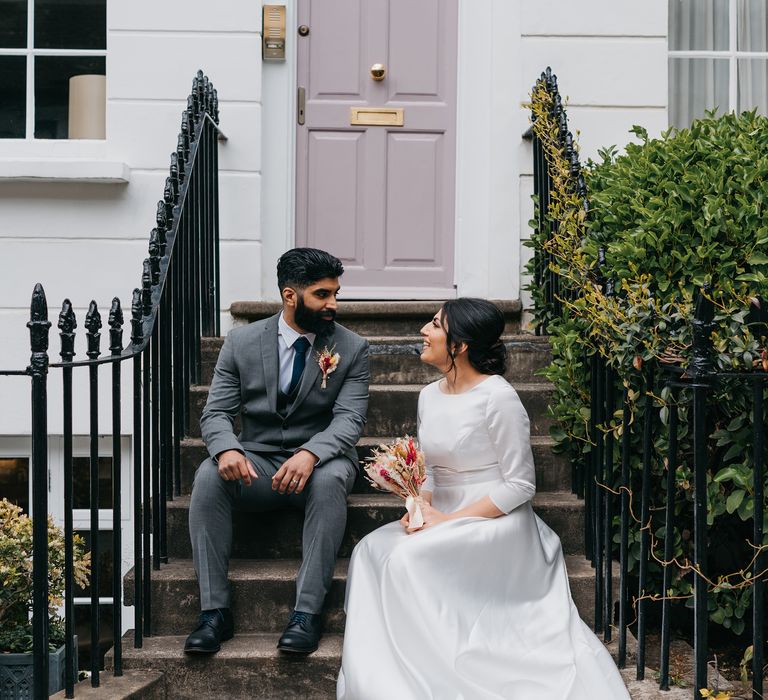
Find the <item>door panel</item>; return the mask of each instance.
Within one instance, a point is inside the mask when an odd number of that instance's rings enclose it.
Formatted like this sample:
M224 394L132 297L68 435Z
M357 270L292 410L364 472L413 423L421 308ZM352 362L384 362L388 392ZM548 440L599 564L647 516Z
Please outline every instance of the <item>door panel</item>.
M359 66L363 59L361 31L363 27L363 3L351 2L347 0L323 0L323 3L314 3L310 20L312 35L309 60L313 68L307 86L310 99L338 97L360 97L361 85Z
M441 29L439 0L390 0L390 22L389 45L390 67L393 77L391 88L390 99L408 99L408 97L438 97L441 53L440 46Z
M458 0L325 0L321 1L299 0L298 23L310 26L309 36L298 38L298 85L306 88L305 124L297 126L297 244L324 248L339 256L345 264L344 289L347 298L373 298L384 296L427 298L454 296L454 246L456 63ZM404 109L404 126L350 125L350 107ZM374 62L386 65L385 79L374 82L369 71Z
M327 246L339 257L352 264L363 265L357 234L359 227L358 183L363 179L361 174L364 134L360 132L321 132L312 132L308 150L308 244L313 247Z
M442 136L438 134L391 134L387 156L388 168L386 233L385 238L387 242L386 267L399 266L411 267L415 265L420 267L441 259L438 221L441 202L441 187L438 163Z

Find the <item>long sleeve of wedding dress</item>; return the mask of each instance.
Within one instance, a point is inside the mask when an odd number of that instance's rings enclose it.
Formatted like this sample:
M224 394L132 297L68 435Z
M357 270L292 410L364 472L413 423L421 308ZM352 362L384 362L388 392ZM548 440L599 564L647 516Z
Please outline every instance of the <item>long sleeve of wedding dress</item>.
M535 468L530 442L529 419L516 392L505 382L500 389L489 396L486 405L486 424L490 440L496 454L500 474L503 482L492 488L488 495L497 507L504 513L508 513L522 504L532 499L535 493Z
M535 481L527 415L514 389L503 378L493 375L462 395L444 395L437 382L423 388L419 402L419 439L428 464L429 482L422 487L433 492L433 506L449 514L487 496L506 514L496 518L460 517L410 535L397 522L383 526L363 539L355 549L350 563L345 610L347 614L342 663L336 697L345 700L628 700L629 696L609 653L581 620L571 598L560 541L556 534L534 514L531 504Z

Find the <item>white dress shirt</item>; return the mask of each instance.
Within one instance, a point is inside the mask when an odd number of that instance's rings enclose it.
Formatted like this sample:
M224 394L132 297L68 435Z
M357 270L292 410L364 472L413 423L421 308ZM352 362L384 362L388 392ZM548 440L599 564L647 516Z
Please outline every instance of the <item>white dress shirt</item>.
M282 311L278 321L279 385L280 391L284 394L288 394L289 392L293 368L293 362L295 353L293 344L302 335L289 326L285 320ZM308 356L312 351L312 346L317 335L313 333L307 333L303 336L309 341L310 345L307 351Z

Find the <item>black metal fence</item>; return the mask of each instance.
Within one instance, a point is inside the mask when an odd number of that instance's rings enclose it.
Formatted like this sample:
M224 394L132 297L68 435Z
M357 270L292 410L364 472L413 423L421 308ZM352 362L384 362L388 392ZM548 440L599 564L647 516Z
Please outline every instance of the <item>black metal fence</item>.
M181 127L149 240L148 257L144 260L140 288L134 289L131 304L131 341L123 345L124 316L119 298L114 297L108 314L109 354L103 354L100 346L102 317L94 300L85 318L88 360L74 360L76 317L69 300L64 300L58 322L61 344L61 362L50 363L48 305L42 285L36 284L32 297L30 319L31 360L28 369L0 371L0 375L27 375L31 378L32 404L33 624L34 698L48 698L48 550L47 546L48 480L47 377L51 370L62 371L63 439L65 561L66 697L74 697L73 521L73 383L88 374L90 442L91 622L91 686L100 686L99 625L99 432L112 432L113 575L112 580L114 645L113 652L114 675L122 675L122 604L121 473L130 466L121 464L120 438L124 402L120 392L123 367L132 370L132 396L127 397L133 420L133 530L135 622L134 646L140 647L151 628L151 575L167 558L166 525L166 501L180 494L180 442L189 425L189 385L200 380L201 364L200 337L219 334L218 140L225 139L219 128L217 93L207 76L198 70L182 116ZM99 366L111 365L111 426L99 426Z
M682 409L692 412L693 514L691 523L693 559L683 573L693 581L694 698L700 698L700 688L707 688L709 594L713 587L707 575L708 511L708 483L711 395L720 382L728 381L751 398L753 430L752 441L753 478L750 497L754 500L752 543L757 547L746 577L752 587L752 697L762 699L765 656L765 578L768 573L768 554L760 547L764 542L765 416L763 404L768 372L716 372L712 339L714 309L709 289L703 288L696 300L692 325L692 356L687 368L655 362L645 363L640 370L621 373L605 360L609 353L598 350L584 359L589 369L589 447L582 459L573 461L573 491L585 500L585 550L595 569L595 630L610 642L613 624L617 627L619 667L627 665L627 628L635 623L637 640L636 671L638 680L645 676L650 602L661 601L660 689L669 690L672 601L668 593L673 577L682 573L674 559L672 530L684 524L675 522L676 473L679 467L679 413ZM546 244L559 224L550 217L550 203L553 199L552 154L547 152L533 128L534 192L536 196L534 281L537 291L537 333L546 333L549 320L561 317L572 290L558 274L556 262ZM548 68L535 85L550 92L551 116L558 126L558 155L571 164L572 186L584 200L584 213L588 213L587 194L554 74ZM653 462L658 459L653 439L661 423L662 403L656 399L666 386L669 392L664 476L661 480ZM746 321L752 325L755 337L768 336L768 313L765 302L758 300ZM639 520L640 538L637 574L630 577L629 534L634 520ZM615 294L613 281L599 277L605 258L601 249L594 281L609 298ZM649 564L661 566L663 578L660 592L649 592ZM660 524L664 530L664 553L660 556L653 550L653 531ZM642 421L634 421L630 387L639 391ZM631 467L636 448L633 434L642 436L641 470ZM618 554L618 587L614 574L614 555ZM613 419L619 409L621 421Z
M544 243L558 231L559 222L549 215L555 191L551 166L540 138L532 127L525 135L533 139L533 185L535 201L535 217L536 225L534 237L540 244L534 248L533 281L538 296L542 301L542 308L537 310L536 335L546 334L547 315L561 316L563 308L563 299L570 297L571 291L555 270L556 262L552 253ZM584 210L588 210L585 181L582 175L578 151L572 134L569 130L567 116L557 84L557 78L548 67L536 84L547 90L552 97L551 114L557 126L557 136L570 173L575 192L583 201ZM536 122L536 114L532 113L532 121Z

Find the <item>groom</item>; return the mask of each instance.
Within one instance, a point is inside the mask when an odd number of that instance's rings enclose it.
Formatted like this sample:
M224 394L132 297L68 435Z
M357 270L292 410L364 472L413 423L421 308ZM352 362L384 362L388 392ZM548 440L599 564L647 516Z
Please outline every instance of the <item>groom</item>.
M261 511L291 507L304 509L303 558L298 574L295 608L277 646L283 652L309 653L317 649L321 633L320 612L331 583L336 557L346 525L347 499L355 480L357 459L355 449L366 419L369 377L367 341L334 322L342 263L325 251L299 247L284 253L278 261L277 274L283 309L278 315L231 330L222 347L201 421L202 435L210 456L198 467L191 497L189 524L194 563L200 589L201 613L198 627L187 638L184 649L188 653L214 653L234 632L227 575L232 543L232 514L234 510ZM242 427L239 436L234 433L234 420L239 413ZM336 354L336 366L327 366Z

